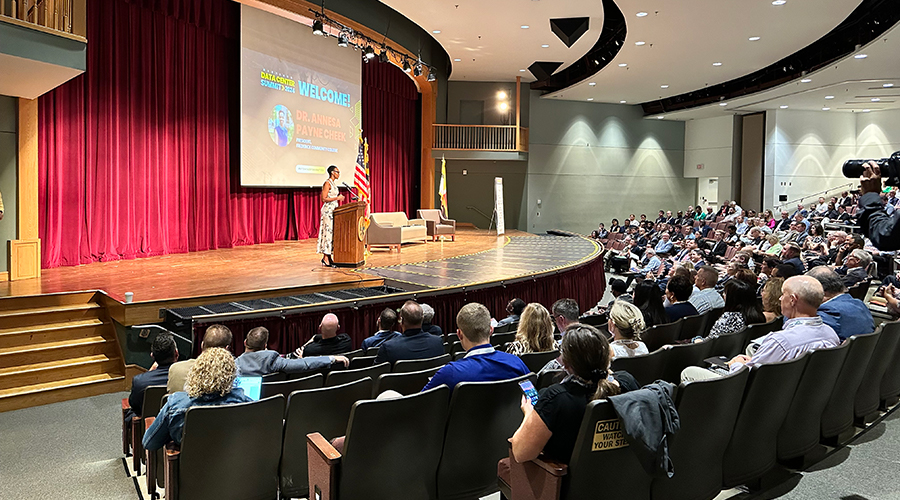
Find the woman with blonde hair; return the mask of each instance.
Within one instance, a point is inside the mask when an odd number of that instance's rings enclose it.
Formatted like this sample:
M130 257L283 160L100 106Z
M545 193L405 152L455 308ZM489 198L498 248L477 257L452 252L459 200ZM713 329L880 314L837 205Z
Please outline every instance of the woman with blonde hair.
M767 322L771 321L776 318L782 315L780 300L782 293L782 286L785 278L777 277L772 277L765 283L762 293L762 301L763 313Z
M166 404L161 409L155 420L143 437L143 445L146 450L153 451L161 448L168 442L181 443L185 414L190 407L197 406L224 405L253 401L239 388L235 388L236 366L232 356L225 348L211 347L203 351L188 372L185 385L186 392L176 392L170 395Z
M516 339L507 348L508 353L519 355L534 352L546 352L554 350L555 344L553 333L553 322L550 314L544 306L538 303L528 303L521 313L516 334Z
M645 324L641 310L632 304L622 301L615 301L610 310L608 325L608 330L613 336L613 340L610 344L613 358L622 357L630 357L649 353L648 349L644 343L640 341L639 335L645 328Z

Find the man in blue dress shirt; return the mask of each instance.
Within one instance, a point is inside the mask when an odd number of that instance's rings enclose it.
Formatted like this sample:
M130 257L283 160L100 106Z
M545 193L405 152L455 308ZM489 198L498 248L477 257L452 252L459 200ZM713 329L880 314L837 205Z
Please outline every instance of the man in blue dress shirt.
M462 307L457 316L458 336L467 353L464 358L447 364L436 373L424 388L423 391L445 384L452 389L460 382L475 381L495 381L513 379L531 372L518 356L495 350L489 342L492 331L490 314L486 307L478 303L469 303Z

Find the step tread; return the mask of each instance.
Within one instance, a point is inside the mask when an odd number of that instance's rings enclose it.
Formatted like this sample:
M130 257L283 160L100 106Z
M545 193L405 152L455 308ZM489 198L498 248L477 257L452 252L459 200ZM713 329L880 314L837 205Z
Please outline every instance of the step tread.
M97 309L101 309L104 307L101 304L94 302L76 304L60 305L32 308L26 308L10 310L0 310L0 319L43 314L48 313Z
M110 357L104 354L93 355L67 359L48 361L5 368L0 368L0 376L14 374L18 374L33 371L56 369L96 363L101 363L118 359L115 357Z
M50 342L38 343L12 347L0 348L0 356L8 354L15 354L45 350L51 350L69 347L96 344L111 342L110 340L102 336L88 337Z
M55 330L63 330L75 328L80 328L96 326L102 326L106 324L102 319L83 319L64 322L18 327L14 328L0 329L0 337L7 335L14 335L32 333L43 333Z
M8 398L73 387L119 380L124 380L124 375L109 373L73 378L60 381L49 382L0 390L0 399Z

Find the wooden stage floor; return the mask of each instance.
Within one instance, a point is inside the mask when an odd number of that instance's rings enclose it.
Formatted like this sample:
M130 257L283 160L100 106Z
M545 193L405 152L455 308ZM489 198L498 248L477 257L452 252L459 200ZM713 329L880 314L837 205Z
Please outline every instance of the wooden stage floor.
M511 231L498 238L492 230L460 229L454 242L449 241L404 245L401 252L375 251L361 269L324 268L315 252L316 240L289 241L208 251L50 269L44 270L40 279L0 283L0 297L34 295L99 289L115 301L124 302L125 292L134 292L134 303L168 301L299 288L338 284L373 286L385 279L415 284L431 288L505 279L559 266L560 258L574 263L585 258L585 247L569 256L557 255L555 259L544 259L541 255L559 253L538 248L529 256L510 242L534 235L518 231ZM590 243L580 238L570 238L573 242Z

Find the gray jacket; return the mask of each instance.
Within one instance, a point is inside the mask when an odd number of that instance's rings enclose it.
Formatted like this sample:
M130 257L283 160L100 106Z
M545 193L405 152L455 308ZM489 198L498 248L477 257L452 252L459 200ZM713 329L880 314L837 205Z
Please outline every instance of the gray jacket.
M329 367L332 362L332 356L318 356L296 359L288 359L281 357L279 353L273 350L262 350L264 351L245 352L235 360L239 376L260 376L276 372L293 373L298 373L317 370Z
M608 398L617 413L622 424L626 438L646 472L654 477L672 477L674 473L673 465L668 455L668 441L680 428L678 413L672 400L674 386L670 383L659 380L640 389Z

